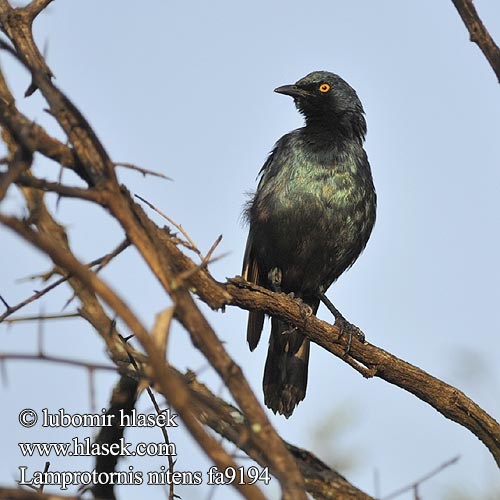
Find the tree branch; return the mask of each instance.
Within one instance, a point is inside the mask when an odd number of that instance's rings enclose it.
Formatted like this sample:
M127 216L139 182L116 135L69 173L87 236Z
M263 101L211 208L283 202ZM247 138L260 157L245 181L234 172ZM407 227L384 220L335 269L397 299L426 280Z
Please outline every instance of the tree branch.
M304 317L299 304L292 299L241 280L231 280L225 284L217 283L206 270L201 269L188 278L189 286L206 303L215 310L230 304L249 310L260 310L284 320L294 326L298 326L307 337L352 366L366 377L377 376L408 391L429 404L445 416L467 428L485 444L492 454L496 461L500 466L500 426L495 420L462 392L414 366L379 348L368 343L363 344L354 338L347 357L345 353L347 339L341 338L339 327L325 323L314 316ZM166 254L163 258L173 266L173 272L179 274L188 270L195 266L191 259L184 255L165 233L158 230L139 208L135 207L135 215L147 229L157 253ZM162 279L164 268L145 257L154 273ZM151 243L139 243L137 237L135 243L139 249L144 244L147 248ZM132 238L126 223L121 222L128 234ZM145 248L141 253L147 255L152 253ZM114 211L116 218L124 218ZM164 244L159 245L158 238Z
M12 230L39 249L45 252L58 265L66 269L81 282L84 286L98 294L117 315L121 318L144 348L148 356L148 366L151 371L150 378L154 380L161 389L162 393L173 405L189 431L218 467L225 469L229 467L237 467L233 460L214 438L207 434L197 421L190 405L189 391L182 379L169 374L165 362L161 357L155 342L127 304L101 280L85 266L79 262L67 251L54 243L52 238L34 231L29 227L14 218L0 215L0 222ZM263 496L256 486L249 484L239 484L234 481L233 486L239 490L246 499L264 500Z
M479 17L472 0L452 0L452 1L470 34L470 40L478 45L495 73L498 81L500 82L500 50Z
M68 198L76 198L94 202L103 206L105 202L105 194L101 191L92 188L88 189L65 185L58 182L53 182L31 176L23 175L19 175L16 180L16 184L20 186L33 188L45 192L52 192ZM3 178L0 175L0 180Z
M349 353L345 355L346 339L340 336L340 329L313 316L304 318L299 304L284 294L276 294L238 278L228 282L224 288L232 295L232 304L248 310L260 310L284 320L294 326L298 326L308 338L344 361L350 358L365 368L364 373L365 377L376 376L413 394L433 407L446 417L467 428L485 444L500 467L500 426L493 418L458 389L436 378L417 367L367 342L361 343L357 338L353 337Z
M0 324L8 317L25 306L37 300L61 284L67 281L70 276L63 276L40 291L37 291L31 296L14 306L9 306L4 300L0 298L4 303L6 310L3 314L0 315ZM129 242L125 239L111 252L101 257L94 260L87 264L88 267L98 266L95 272L98 272L112 260L129 246ZM56 271L52 270L45 279L48 279Z
M32 12L21 9L13 9L7 0L0 0L0 20L2 29L12 42L16 50L15 54L31 73L32 77L32 82L26 94L30 96L38 87L49 104L51 114L55 117L70 141L87 177L97 186L110 179L116 183L116 177L113 164L104 148L84 117L68 98L52 83L52 73L34 42L31 30L32 20Z
M50 4L53 0L34 0L31 2L25 7L23 9L27 14L32 21L35 19L38 14Z
M14 98L8 87L0 67L0 109L0 123L14 138L18 138L23 135L25 130L29 130L29 137L31 141L29 145L32 151L36 151L60 164L61 166L66 167L72 170L89 185L91 181L79 161L74 151L69 147L49 135L42 127L30 120L16 108ZM23 142L26 144L26 138Z
M195 395L194 404L199 410L199 419L223 437L232 442L263 467L267 465L265 458L245 436L248 427L244 415L236 408L213 394L205 385L198 382L193 373L189 372L184 376ZM287 448L294 457L305 480L307 490L315 499L344 499L373 500L373 498L355 487L341 475L329 467L311 453L284 442Z
M223 438L231 442L237 446L260 465L265 468L268 464L261 453L248 438L248 428L249 424L239 409L214 394L205 385L198 381L193 371L189 370L184 374L169 364L169 369L175 376L183 379L191 391L192 401L198 420L216 432ZM286 447L294 457L305 480L307 491L316 499L339 499L374 500L370 496L355 487L336 471L330 468L309 451L297 447L284 441ZM54 362L91 370L116 371L116 366L97 364L79 360L40 354L36 355L8 353L0 353L0 362L16 360ZM143 359L139 364L134 362L136 368L132 368L127 371L117 387L120 389L120 384L125 384L125 388L129 387L128 379L132 377L140 377L147 365L147 359ZM131 404L132 393L129 389L120 397L121 389L117 394L113 394L111 405L116 401L115 405L126 404ZM103 442L112 442L110 438L103 436ZM429 478L427 474L420 482ZM155 408L158 412L158 405L154 403Z

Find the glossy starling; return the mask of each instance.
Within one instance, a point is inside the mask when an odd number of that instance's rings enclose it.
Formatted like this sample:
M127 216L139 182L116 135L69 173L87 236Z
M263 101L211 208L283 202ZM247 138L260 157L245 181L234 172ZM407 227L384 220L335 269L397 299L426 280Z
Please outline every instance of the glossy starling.
M355 262L367 243L375 221L376 207L376 196L369 164L363 145L366 129L363 107L354 89L340 77L330 72L320 71L311 73L294 84L276 88L275 92L293 97L297 109L305 116L305 126L283 136L276 144L260 172L260 181L256 192L248 204L245 215L250 226L243 267L243 278L272 290L292 294L316 312L324 293L335 280ZM309 341L300 330L272 317L270 340L263 381L265 404L276 413L289 417L306 393L309 352ZM256 311L249 314L247 337L250 349L254 350L260 339L264 321L264 313Z

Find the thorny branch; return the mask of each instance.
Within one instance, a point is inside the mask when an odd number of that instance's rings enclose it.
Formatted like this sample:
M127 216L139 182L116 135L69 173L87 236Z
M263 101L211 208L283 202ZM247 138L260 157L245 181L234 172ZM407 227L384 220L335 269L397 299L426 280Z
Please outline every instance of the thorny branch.
M308 453L286 445L275 432L238 366L231 357L193 300L192 292L213 309L223 309L227 304L250 310L261 310L299 327L310 339L347 363L366 377L377 376L412 393L435 408L445 416L468 428L485 444L500 466L500 427L496 421L460 391L375 346L354 339L347 356L339 329L314 317L304 317L299 305L292 299L237 279L222 283L215 281L207 269L208 255L198 266L180 250L176 236L152 222L125 187L118 184L114 164L92 129L76 107L52 82L52 73L34 42L31 30L32 21L51 1L36 0L21 8L12 8L7 0L0 0L0 26L11 42L14 50L2 43L3 48L12 52L31 73L32 81L27 95L39 89L47 102L51 113L65 132L69 145L65 145L54 139L18 111L11 93L0 72L0 122L3 138L9 148L6 173L0 175L0 198L15 185L23 193L30 216L27 221L0 214L1 223L51 258L57 269L64 275L81 304L79 312L102 337L113 361L122 372L130 369L131 346L123 346L113 320L106 313L103 303L120 319L142 347L143 354L134 350L133 356L140 366L138 375L154 386L176 410L186 427L207 454L221 469L236 465L224 448L205 430L204 425L210 426L235 443L259 463L268 466L281 485L284 499L305 499L305 487L318 498L326 498L325 490L315 490L302 461ZM239 408L232 407L239 417L223 421L224 411L230 411L222 400L215 401L202 388L197 393L194 381L178 372L165 361L166 334L150 333L117 292L74 256L64 229L48 211L43 198L43 192L52 192L103 206L121 226L128 242L136 248L173 303L172 313L223 380ZM36 151L75 171L87 183L88 188L74 187L37 178L29 172ZM255 486L233 484L246 499L265 498ZM336 498L370 498L362 492L347 491L351 486L335 473L347 489ZM308 457L306 461L323 477L323 465L319 460ZM196 245L188 237L187 242L196 250Z
M8 317L25 306L37 300L61 284L68 280L69 276L64 276L41 290L37 291L31 296L14 306L9 306L2 297L1 299L6 307L6 311L0 316L0 323ZM112 259L118 255L129 246L129 242L126 240L118 245L116 249L102 257L95 260L86 265L90 267L97 266L96 272L98 272L108 264ZM51 275L54 273L48 273Z
M0 215L0 222L16 232L36 247L48 254L57 265L68 270L78 282L75 290L84 288L96 293L121 319L141 344L148 356L148 364L147 368L151 370L150 378L157 383L160 391L175 408L180 417L193 436L220 468L236 467L234 461L213 438L204 431L193 413L189 403L189 393L181 379L169 375L165 362L159 355L158 347L145 328L135 315L130 307L107 285L85 266L78 262L68 249L64 250L59 246L54 244L51 237L35 231L13 218ZM239 485L234 485L248 498L263 498L258 489L252 485ZM109 331L114 331L111 323L105 333L106 337L110 339Z
M194 407L197 411L201 422L209 427L225 439L242 448L248 456L264 467L266 463L259 451L246 438L248 424L239 409L217 396L198 380L193 371L189 370L184 374L169 365L170 370L185 381L191 392ZM321 499L328 498L349 498L361 500L370 500L372 497L357 489L341 475L329 467L312 454L289 443L284 443L294 457L304 477L308 492L315 498ZM29 361L55 361L89 370L113 370L111 366L49 356L31 355L22 355L22 359ZM5 354L2 359L15 361L19 359L17 355ZM126 388L129 382L121 379L117 385L116 390L124 383ZM133 377L135 369L131 369L126 376L129 379ZM127 390L130 394L124 397L125 401L133 395ZM155 409L160 409L155 401ZM3 492L0 488L0 499Z
M413 491L417 500L419 498L418 493L418 489L422 484L438 474L443 470L455 464L459 460L460 456L456 456L451 459L443 463L433 470L422 477L415 481L411 484L392 493L384 496L381 500L392 500L396 498L402 494L408 491Z

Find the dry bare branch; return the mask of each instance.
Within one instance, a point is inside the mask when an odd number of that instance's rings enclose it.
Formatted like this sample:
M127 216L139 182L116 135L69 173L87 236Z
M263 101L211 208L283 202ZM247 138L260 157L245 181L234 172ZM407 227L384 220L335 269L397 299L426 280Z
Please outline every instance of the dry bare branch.
M259 449L254 447L246 437L247 427L244 415L236 408L215 395L204 385L199 382L191 371L184 375L195 395L194 403L198 410L200 420L226 439L232 442L260 465L264 467L268 464ZM346 499L367 500L373 500L373 498L355 487L341 475L329 467L311 453L285 442L286 447L294 457L305 480L307 490L314 498L324 500L333 498L342 500Z
M470 34L470 40L478 45L495 73L500 83L500 50L479 17L472 0L452 0L457 10Z
M383 497L381 500L391 500L407 492L413 490L415 494L416 499L418 495L418 490L419 486L428 480L434 477L440 473L445 469L457 463L460 457L457 456L441 464L430 472L428 473L411 484L392 493Z
M65 248L55 244L52 238L36 232L25 224L13 218L0 215L0 222L14 231L36 247L49 255L56 265L66 269L89 290L101 297L107 304L124 322L144 348L148 356L149 377L157 383L162 393L173 405L186 427L204 450L221 469L229 467L237 467L235 463L215 439L205 432L193 413L190 403L189 391L181 378L173 376L169 373L164 360L162 359L154 341L126 303L89 269L82 264ZM256 486L249 484L240 484L236 482L232 485L239 490L245 498L263 500L264 498Z
M35 301L68 280L70 276L64 276L43 289L34 293L34 294L18 304L14 306L9 306L1 296L0 297L6 308L6 310L0 317L0 323L4 321L8 317L25 306ZM95 272L98 272L109 263L112 259L118 255L129 246L129 242L126 239L118 245L113 251L87 264L88 267L98 266ZM53 270L40 276L44 279L48 279L58 270ZM24 319L22 318L17 318L9 322L21 321ZM28 320L31 318L26 318L23 320Z
M121 167L132 170L140 172L143 176L149 175L158 177L162 178L166 180L172 180L171 178L160 172L155 171L143 168L130 163L124 162L116 162L113 164L117 167Z
M267 465L261 454L247 438L248 428L244 415L235 407L214 394L203 384L198 381L193 371L188 370L185 375L170 365L169 370L177 376L182 378L192 392L193 402L199 422L208 426L225 439L232 442L243 450L253 459L263 467ZM352 485L341 475L329 467L311 453L306 450L298 448L288 443L284 443L297 461L299 467L305 479L307 490L314 498L321 499L337 498L342 499L369 500L373 498ZM116 371L113 366L85 362L66 358L43 355L36 355L14 354L0 354L0 361L7 360L43 361L60 363L90 370ZM114 401L120 406L120 393L126 401L130 401L132 394L131 390L126 390L124 395L120 389L117 394L113 393L111 407ZM148 390L150 397L157 412L162 412L152 392ZM141 373L139 366L134 360L134 369L128 372L127 378L131 377L134 372ZM123 383L127 387L133 387L123 380L118 383L117 388ZM112 442L108 440L99 442ZM174 464L169 464L172 469ZM168 442L168 436L164 439ZM438 472L434 470L433 475Z

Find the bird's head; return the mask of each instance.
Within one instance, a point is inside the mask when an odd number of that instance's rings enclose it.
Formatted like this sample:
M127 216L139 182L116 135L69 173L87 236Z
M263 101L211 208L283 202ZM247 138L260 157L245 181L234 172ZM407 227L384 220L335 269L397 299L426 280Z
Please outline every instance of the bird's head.
M366 124L362 105L354 89L344 80L334 73L323 71L317 71L309 74L292 85L286 85L276 88L275 92L293 97L297 108L305 117L307 125L316 125L322 127L338 129L350 136L356 136L363 140L366 130Z

